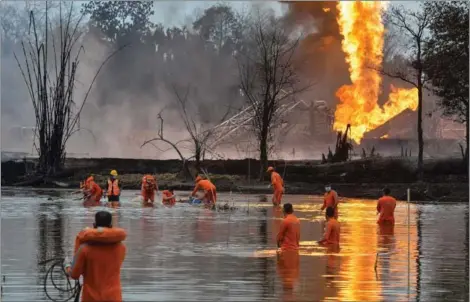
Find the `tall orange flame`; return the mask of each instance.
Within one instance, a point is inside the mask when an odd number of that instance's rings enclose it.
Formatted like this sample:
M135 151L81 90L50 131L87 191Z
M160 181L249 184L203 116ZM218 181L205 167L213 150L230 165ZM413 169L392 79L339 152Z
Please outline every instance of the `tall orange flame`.
M343 37L342 48L346 55L346 60L349 65L350 78L353 85L345 85L339 88L336 95L340 100L335 112L334 130L345 131L347 124L351 124L351 138L359 144L365 133L378 127L408 108L416 110L418 102L417 88L407 89L391 87L392 91L382 109L377 103L380 94L381 76L377 70L381 67L383 59L384 27L381 18L381 12L384 7L384 2L376 1L339 1L337 5L339 16L337 20Z

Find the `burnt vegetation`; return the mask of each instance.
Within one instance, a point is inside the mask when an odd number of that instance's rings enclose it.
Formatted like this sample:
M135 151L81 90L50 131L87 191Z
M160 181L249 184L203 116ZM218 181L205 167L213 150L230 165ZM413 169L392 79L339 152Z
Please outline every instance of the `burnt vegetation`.
M83 15L79 16L75 20L73 12L73 3L68 7L64 8L61 2L58 8L58 23L51 21L51 10L46 2L42 22L38 20L36 15L32 10L30 13L29 28L26 40L21 42L22 56L14 54L17 63L25 82L34 110L35 122L34 145L39 156L37 174L48 176L60 172L63 166L66 154L66 145L71 136L81 130L79 122L81 112L93 85L103 65L112 57L114 53L109 56L99 67L89 86L84 98L78 103L74 97L74 91L80 54L83 48L78 43L82 34L80 27Z
M28 7L23 12L5 4L2 10L2 51L14 52L17 64L26 83L28 97L22 96L15 88L6 93L8 81L2 80L2 98L16 94L18 99L30 99L33 108L36 132L34 142L39 158L37 172L42 175L52 175L61 171L66 156L67 144L73 135L83 129L80 124L82 110L91 92L96 94L99 105L121 106L126 100L117 93L125 86L127 94L141 96L144 90L149 97L149 101L131 100L142 107L160 106L165 108L152 123L157 127L153 139L142 141L141 145L153 144L160 153L173 149L183 163L183 170L188 175L187 162L194 162L195 173L200 172L205 159L218 157L211 143L216 134L211 130L213 126L244 108L252 106L252 116L250 127L256 141L261 179L270 158L277 130L283 122L280 113L284 102L293 99L313 86L305 81L300 67L304 58L299 53L299 46L310 38L293 33L293 28L284 17L278 17L268 10L254 8L247 14L238 13L228 5L214 4L185 26L169 27L151 22L156 6L155 2L133 1L92 2L82 4L80 11L72 5L55 4L42 7ZM468 65L469 60L468 21L468 2L436 2L423 4L420 12L410 12L392 5L387 14L387 23L404 35L410 53L398 56L394 46L384 50L386 57L394 57L391 62L402 62L391 68L381 70L384 74L418 88L419 102L417 115L418 151L418 169L423 172L423 140L422 105L426 90L436 96L445 116L464 124L468 125ZM96 66L96 73L85 90L84 98L77 100L75 93L83 41L90 37L98 37L101 43L111 50L104 60ZM348 129L343 133L339 133L334 151L323 157L323 162L340 162L348 160L352 146L348 139ZM182 126L188 137L179 141L172 138L166 130L176 124ZM178 122L164 116L168 109L179 113ZM466 141L462 153L468 164L468 146L469 136L467 125ZM326 15L328 23L337 24L332 15ZM409 156L412 150L402 150L402 156ZM331 36L338 35L336 25ZM334 4L327 4L328 8L335 10ZM326 18L322 12L317 18ZM98 73L107 75L98 77Z

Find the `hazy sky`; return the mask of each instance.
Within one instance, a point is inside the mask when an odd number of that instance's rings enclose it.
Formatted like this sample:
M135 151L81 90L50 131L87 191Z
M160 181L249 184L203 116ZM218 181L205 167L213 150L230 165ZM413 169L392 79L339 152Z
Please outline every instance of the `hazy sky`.
M194 20L194 14L198 12L202 12L203 10L216 3L225 3L229 4L236 9L240 11L256 2L254 1L175 1L167 1L155 2L155 14L153 17L153 21L169 26L177 26L185 24L188 17ZM261 1L260 3L271 6L277 13L282 13L286 6L277 1ZM389 1L395 4L400 4L411 9L418 9L420 1Z

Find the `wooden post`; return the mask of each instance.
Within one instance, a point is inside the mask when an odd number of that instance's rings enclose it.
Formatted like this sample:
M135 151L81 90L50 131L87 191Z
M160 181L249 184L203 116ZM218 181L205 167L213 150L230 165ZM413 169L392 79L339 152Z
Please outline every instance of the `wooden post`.
M408 187L407 192L407 200L408 206L407 204L408 211L408 215L407 213L408 219L407 218L408 228L408 251L407 260L408 260L407 264L408 270L407 269L408 275L408 280L407 278L408 284L408 299L410 296L410 202L411 204L410 197L410 190Z

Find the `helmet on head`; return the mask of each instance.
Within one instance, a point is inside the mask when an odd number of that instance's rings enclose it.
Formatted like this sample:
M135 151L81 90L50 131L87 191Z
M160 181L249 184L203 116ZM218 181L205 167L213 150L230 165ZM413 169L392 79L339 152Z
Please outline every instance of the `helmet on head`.
M110 173L110 175L114 176L118 176L118 174L116 170L112 170Z
M267 168L266 172L273 172L274 170L275 169L271 166Z
M196 183L202 180L202 177L201 176L197 176L195 180Z

